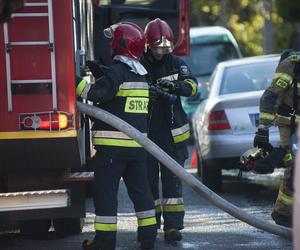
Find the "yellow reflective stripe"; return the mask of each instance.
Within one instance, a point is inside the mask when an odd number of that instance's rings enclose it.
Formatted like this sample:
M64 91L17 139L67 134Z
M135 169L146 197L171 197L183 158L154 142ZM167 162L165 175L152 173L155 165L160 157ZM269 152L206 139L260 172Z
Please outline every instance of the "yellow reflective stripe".
M283 115L276 114L277 117L281 119L283 119L289 121L291 120L291 117L287 116L283 116ZM300 123L300 118L297 114L296 117L295 121L298 123Z
M147 114L148 112L148 106L149 100L148 98L138 97L127 97L124 111L127 113L142 113Z
M283 159L283 160L285 163L289 161L293 160L293 157L291 153L289 153L285 155Z
M143 227L153 225L157 224L156 223L156 218L154 217L149 217L151 218L138 219L138 225L139 227Z
M293 197L285 194L281 191L283 190L279 190L278 200L287 206L292 206L293 204Z
M191 96L195 96L197 92L197 83L195 82L191 79L185 79L184 81L188 83L188 85L189 83L192 89L192 91Z
M77 84L76 90L76 94L77 96L81 96L82 93L87 84L87 81L83 79L83 81L82 79L78 85Z
M129 97L149 97L149 92L148 90L144 90L136 89L135 90L131 89L127 90L128 89L121 89L117 92L116 96Z
M273 121L275 119L275 115L270 113L260 112L259 117L261 119L263 119Z
M94 226L95 230L98 231L117 231L117 224L107 224L99 223L95 223Z
M272 78L272 80L280 79L288 83L289 84L291 84L293 79L291 76L285 73L283 73L277 72L279 73L275 73Z
M32 131L12 132L0 132L0 140L25 139L30 139L49 138L60 138L77 137L77 131L75 130L68 130L64 131Z
M184 210L184 205L180 204L182 205L163 205L163 211L166 212L183 212Z
M135 141L133 140L111 139L112 138L110 138L94 138L92 139L93 145L114 146L125 147L140 147L142 146Z
M280 79L278 79L275 83L276 85L280 87L286 89L284 88L288 88L286 87L290 84L284 80Z
M173 139L175 143L179 143L184 141L188 139L190 136L190 131L186 131L186 132L180 135L174 136Z

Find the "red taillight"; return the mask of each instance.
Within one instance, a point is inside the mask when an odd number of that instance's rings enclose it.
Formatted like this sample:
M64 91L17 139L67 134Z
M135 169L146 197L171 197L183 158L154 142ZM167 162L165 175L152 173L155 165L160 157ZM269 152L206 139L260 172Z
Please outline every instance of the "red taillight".
M65 112L44 112L42 113L20 114L20 128L24 130L60 130L67 129L71 127L74 127L73 122L73 115Z
M208 118L208 130L222 130L229 129L231 128L224 110L220 110L218 111L213 111L209 113Z

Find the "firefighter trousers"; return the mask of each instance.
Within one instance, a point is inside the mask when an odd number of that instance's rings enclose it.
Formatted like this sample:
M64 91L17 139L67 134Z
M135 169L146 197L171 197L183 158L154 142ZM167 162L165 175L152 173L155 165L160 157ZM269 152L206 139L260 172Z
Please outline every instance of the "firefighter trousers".
M120 180L122 176L126 186L129 196L133 203L137 218L138 226L138 240L141 242L155 242L157 231L153 198L147 181L146 161L140 161L121 159L114 159L97 153L95 159L95 175L94 186L95 190L94 201L96 218L95 216L95 228L96 234L95 239L100 245L102 249L115 249L116 243L117 221L117 197Z
M164 223L164 230L173 229L183 229L184 207L183 199L182 194L182 184L180 179L175 175L166 167L151 155L148 155L148 177L149 181L155 204L156 217L158 229L161 225L161 216L163 217ZM175 159L181 166L184 166L184 159ZM161 181L162 200L160 197L159 185L159 179Z
M274 210L278 213L285 216L292 216L293 202L293 187L294 165L294 156L291 154L290 149L290 128L287 126L279 126L280 138L280 145L287 150L287 154L285 156L283 160L286 167L281 185L279 191L277 199L275 203Z

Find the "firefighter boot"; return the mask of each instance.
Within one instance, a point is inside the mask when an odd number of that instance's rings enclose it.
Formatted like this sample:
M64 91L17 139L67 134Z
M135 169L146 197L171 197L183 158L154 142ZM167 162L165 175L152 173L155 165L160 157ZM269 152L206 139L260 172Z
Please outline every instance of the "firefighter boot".
M114 250L115 248L115 246L107 247L103 247L103 242L102 245L98 239L98 242L96 236L93 240L89 240L87 239L83 241L82 245L82 249L87 250Z
M82 244L82 248L85 250L100 250L100 245L98 244L97 243L94 239L92 240L85 239Z
M154 242L150 241L152 242L148 241L142 241L140 247L141 250L150 250L154 249Z
M166 241L171 243L174 242L181 241L182 239L182 235L179 230L175 229L167 229L164 234L164 237Z
M292 217L290 216L286 216L279 213L274 210L273 209L271 216L275 223L279 225L291 228L292 226Z

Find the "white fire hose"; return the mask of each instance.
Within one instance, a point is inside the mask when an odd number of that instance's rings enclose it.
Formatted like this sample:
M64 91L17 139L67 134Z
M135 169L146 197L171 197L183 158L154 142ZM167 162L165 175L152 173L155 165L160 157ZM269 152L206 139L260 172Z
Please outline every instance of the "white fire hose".
M288 228L271 223L251 215L224 199L212 191L200 182L199 180L189 173L183 168L172 158L159 147L135 128L119 118L106 111L91 105L80 102L77 102L77 107L79 111L104 122L123 132L136 141L142 146L151 154L168 168L173 173L177 176L189 186L205 198L214 205L236 218L250 225L276 235L292 240L292 230Z

